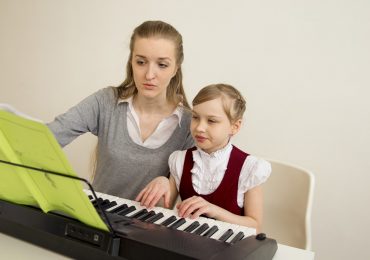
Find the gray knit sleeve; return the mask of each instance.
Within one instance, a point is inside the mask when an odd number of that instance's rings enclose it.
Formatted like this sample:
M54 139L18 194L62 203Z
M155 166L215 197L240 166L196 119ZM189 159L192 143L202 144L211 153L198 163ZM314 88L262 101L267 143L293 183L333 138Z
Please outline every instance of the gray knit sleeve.
M182 150L186 150L194 146L195 145L194 140L191 134L190 130L190 126L192 115L190 111L185 110L184 115L185 117L186 115L186 120L184 120L185 122L185 128L186 126L188 130L186 132L186 138L183 148L182 146Z
M103 90L100 90L84 99L80 103L75 106L71 108L65 113L58 116L51 122L47 124L47 125L53 133L60 145L63 147L73 141L77 137L87 132L91 132L92 134L97 135L98 133L99 121L99 116L101 112L101 106L100 102Z

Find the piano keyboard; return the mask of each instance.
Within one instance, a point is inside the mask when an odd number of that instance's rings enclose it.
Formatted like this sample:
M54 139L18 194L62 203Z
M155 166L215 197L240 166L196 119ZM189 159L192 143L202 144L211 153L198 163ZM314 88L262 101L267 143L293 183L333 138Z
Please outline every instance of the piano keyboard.
M150 223L166 226L169 228L191 233L232 244L238 241L253 235L256 235L256 231L254 228L250 228L243 226L228 223L204 217L199 217L196 219L185 219L181 218L177 215L176 211L160 207L155 207L149 210L142 206L138 202L98 192L96 192L97 197L100 199L102 208L109 213L116 214ZM85 190L86 194L88 195L95 207L96 203L92 197L91 191Z

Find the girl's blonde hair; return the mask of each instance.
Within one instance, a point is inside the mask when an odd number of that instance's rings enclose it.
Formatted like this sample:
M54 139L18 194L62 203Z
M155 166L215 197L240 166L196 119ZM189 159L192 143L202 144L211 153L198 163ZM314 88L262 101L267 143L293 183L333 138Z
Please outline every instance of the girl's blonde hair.
M162 21L146 21L134 29L130 42L130 52L126 67L126 78L121 85L117 87L118 98L124 99L137 94L137 90L134 81L132 65L132 55L136 39L141 38L160 38L172 40L175 46L176 64L178 68L176 74L171 80L167 89L167 100L172 103L177 105L181 102L186 108L190 108L186 98L183 86L183 82L181 65L184 59L182 35L173 27L169 24Z
M228 118L232 123L238 120L243 118L243 115L246 109L246 101L238 90L234 87L230 85L226 84L213 84L205 87L200 90L193 100L192 105L195 106L202 103L219 98L221 98L223 105L224 110Z

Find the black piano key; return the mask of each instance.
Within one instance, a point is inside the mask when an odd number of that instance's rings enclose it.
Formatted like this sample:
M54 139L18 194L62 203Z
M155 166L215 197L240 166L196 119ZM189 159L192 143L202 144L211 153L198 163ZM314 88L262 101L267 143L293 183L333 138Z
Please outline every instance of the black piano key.
M136 210L136 207L135 206L131 206L127 208L118 213L118 215L122 215L123 216L128 214Z
M232 242L232 244L237 242L241 240L244 236L244 233L243 232L239 232L230 242L231 244Z
M91 203L95 206L94 207L98 208L98 201L100 205L101 206L105 205L110 202L108 201L110 200L99 198L98 198L98 200L91 201L93 202Z
M194 234L201 235L203 232L209 228L209 225L206 223L203 224L197 229L192 233Z
M170 228L177 229L179 227L185 223L186 223L186 220L183 218L181 218L179 219L168 227Z
M127 204L123 204L115 208L108 212L115 214L115 213L119 213L121 211L127 208L128 208Z
M156 214L153 210L151 211L150 211L136 218L139 220L144 221L152 216Z
M160 219L164 217L164 214L160 212L160 213L157 214L145 220L145 221L149 223L153 223Z
M92 205L93 203L94 207L97 207L98 201L100 204L104 201L103 200L102 198L98 198L97 200L92 201Z
M200 226L200 223L198 221L194 221L193 223L188 226L188 227L183 230L183 231L187 232L191 232L199 226Z
M148 212L147 209L141 209L141 210L137 212L131 216L129 217L132 218L137 218L147 213Z
M176 221L176 217L175 216L171 216L165 220L160 224L166 226L167 226L171 224L172 222Z
M104 210L108 210L108 209L117 205L117 202L115 201L110 201L109 203L102 205L102 209Z
M225 242L230 236L234 233L232 229L228 229L218 240Z
M100 203L100 206L104 206L110 203L111 202L107 199L105 199L101 202L103 203Z
M215 225L213 226L205 232L202 236L206 237L210 237L216 232L219 230L217 226Z

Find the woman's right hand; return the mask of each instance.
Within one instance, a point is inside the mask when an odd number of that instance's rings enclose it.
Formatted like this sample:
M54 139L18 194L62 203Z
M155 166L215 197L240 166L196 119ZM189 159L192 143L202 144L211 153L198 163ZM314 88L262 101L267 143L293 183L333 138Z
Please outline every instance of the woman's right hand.
M146 207L149 208L153 208L159 201L163 196L164 202L164 207L168 208L169 207L170 199L170 188L169 179L163 176L159 176L161 177L157 177L150 182L146 186L138 195L134 200L139 201L141 205Z

